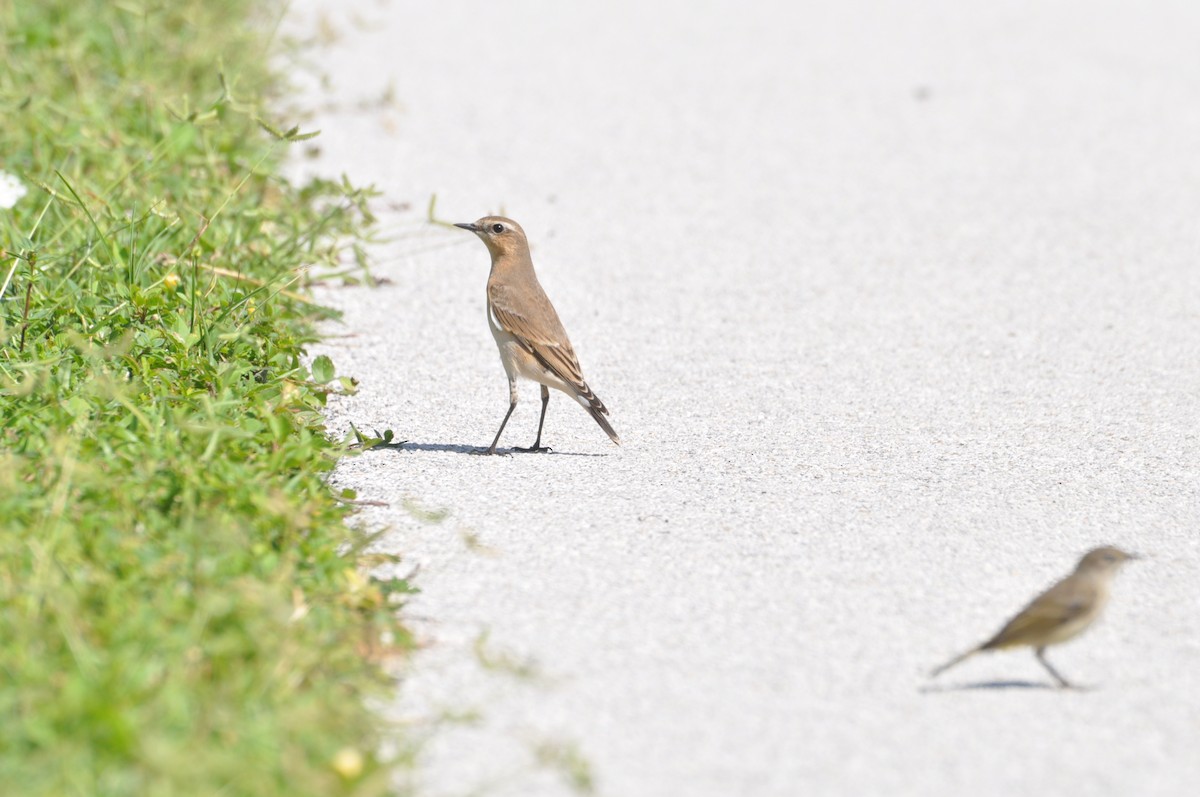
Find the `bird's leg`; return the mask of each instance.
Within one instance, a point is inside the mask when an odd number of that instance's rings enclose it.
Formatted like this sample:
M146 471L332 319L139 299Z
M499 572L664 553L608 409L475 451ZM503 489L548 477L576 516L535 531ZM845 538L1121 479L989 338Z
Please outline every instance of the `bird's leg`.
M1044 666L1047 671L1052 675L1062 688L1074 688L1074 685L1069 682L1058 672L1051 665L1044 656L1045 650L1044 646L1036 649L1035 654L1040 663Z
M532 446L528 448L516 447L513 450L529 453L539 453L550 452L552 449L548 447L542 447L540 442L544 421L549 399L549 392L547 386L541 384L541 411L537 435L537 438Z
M511 375L509 379L510 393L510 403L509 408L489 448L485 449L475 449L471 453L483 455L493 455L497 453L497 445L504 429L516 406L518 401L518 397L515 380Z

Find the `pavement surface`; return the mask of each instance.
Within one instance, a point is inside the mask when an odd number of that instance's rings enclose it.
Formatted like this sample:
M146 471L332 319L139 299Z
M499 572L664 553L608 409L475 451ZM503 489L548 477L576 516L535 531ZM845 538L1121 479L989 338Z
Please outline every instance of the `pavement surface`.
M569 775L590 767L597 793L613 797L765 795L1193 795L1200 776L1200 6L1190 2L472 3L295 0L290 26L323 31L325 83L307 83L301 104L319 108L320 154L296 170L376 183L394 206L383 218L393 241L375 252L380 288L329 286L319 297L346 312L320 347L361 389L329 407L331 430L390 428L408 445L343 461L335 482L390 506L365 508L358 520L390 531L383 545L421 568L410 613L426 644L385 710L426 739L412 786L423 795L569 795ZM490 441L507 406L507 386L484 315L488 254L471 234L424 223L431 194L441 219L459 222L502 211L526 227L540 276L625 444L617 449L574 402L555 393L545 426L552 455L467 456ZM1108 542L1151 556L1123 572L1103 623L1049 658L1090 690L1056 691L1029 651L981 655L929 683L927 670L985 637L1091 548ZM537 425L537 386L527 383L501 446L530 445Z

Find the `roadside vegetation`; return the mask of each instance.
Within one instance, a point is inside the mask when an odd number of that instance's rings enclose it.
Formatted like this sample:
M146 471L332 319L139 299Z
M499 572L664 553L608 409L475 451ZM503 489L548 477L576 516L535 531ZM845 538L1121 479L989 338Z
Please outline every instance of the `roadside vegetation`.
M18 795L376 795L390 793L393 765L405 765L402 745L390 763L378 760L382 737L397 738L366 705L390 688L382 666L409 646L391 600L408 585L364 577L359 553L367 543L344 526L348 495L333 495L323 480L347 446L325 438L319 411L329 391L354 389L323 357L307 368L300 357L324 311L305 297L305 268L335 265L369 230L368 193L339 182L288 183L279 173L290 144L305 135L280 118L282 79L268 59L277 7L250 0L43 0L0 3L0 170L25 189L25 196L0 203L0 762L0 793Z

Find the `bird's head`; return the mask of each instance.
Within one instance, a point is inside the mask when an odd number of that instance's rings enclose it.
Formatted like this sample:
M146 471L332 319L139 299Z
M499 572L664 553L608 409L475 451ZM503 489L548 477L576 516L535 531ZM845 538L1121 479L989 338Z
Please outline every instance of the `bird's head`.
M454 225L473 232L483 241L494 258L511 254L528 253L528 244L524 231L516 222L508 218L499 216L486 216L471 223L458 223Z
M1141 558L1136 554L1126 552L1118 548L1110 546L1104 546L1088 552L1081 560L1076 571L1107 572L1112 572L1116 570L1125 562Z

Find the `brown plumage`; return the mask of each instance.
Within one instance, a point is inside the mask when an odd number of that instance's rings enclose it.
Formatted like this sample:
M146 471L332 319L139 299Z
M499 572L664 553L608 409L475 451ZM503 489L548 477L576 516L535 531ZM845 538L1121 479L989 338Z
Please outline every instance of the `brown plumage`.
M1049 663L1043 655L1046 647L1068 641L1087 630L1100 615L1108 599L1112 580L1122 563L1139 557L1109 546L1090 551L1082 558L1072 574L1058 582L1038 596L988 640L949 661L932 672L931 678L980 652L1023 646L1035 647L1035 656L1062 687L1071 686Z
M502 432L517 403L516 377L526 378L541 384L542 406L537 438L530 448L517 448L518 451L549 451L541 445L541 434L551 387L568 394L583 406L614 443L620 445L620 439L607 420L608 410L587 384L574 350L557 314L537 279L524 231L515 221L502 217L488 216L475 222L455 225L477 234L487 247L493 260L487 286L488 320L509 380L511 405L490 447L480 453L494 454Z

